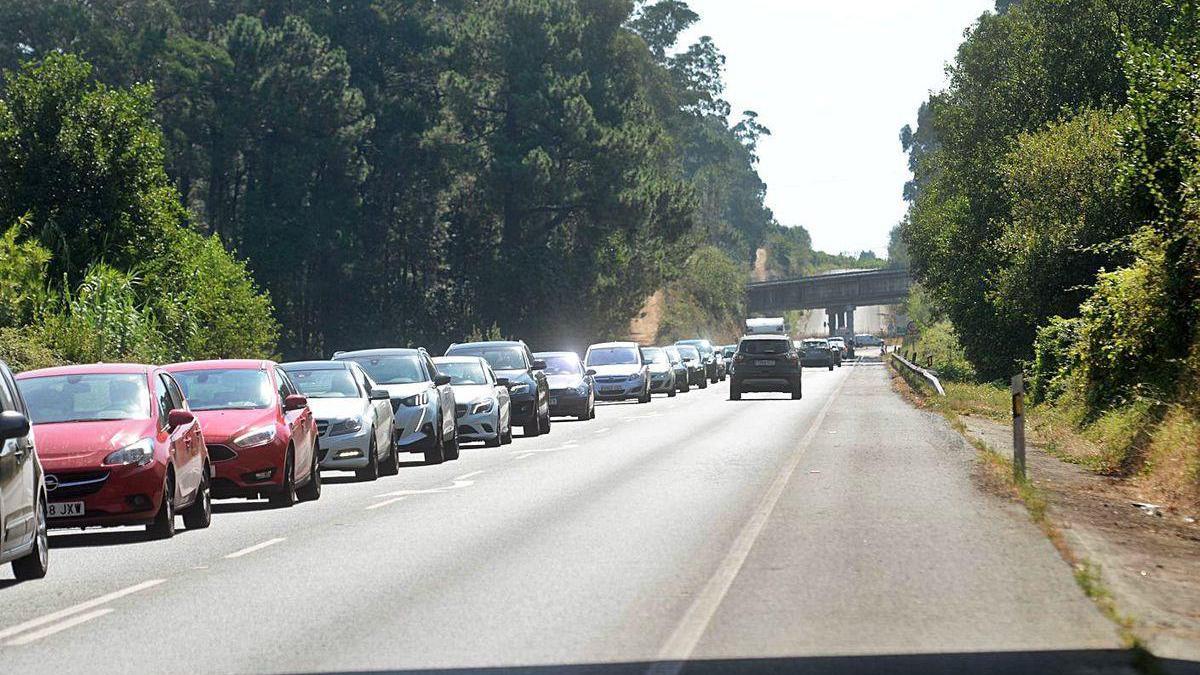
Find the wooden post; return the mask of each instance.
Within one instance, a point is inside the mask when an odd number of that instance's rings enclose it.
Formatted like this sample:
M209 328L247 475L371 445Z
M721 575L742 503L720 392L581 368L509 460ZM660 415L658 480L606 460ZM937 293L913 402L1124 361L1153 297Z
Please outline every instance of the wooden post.
M1024 414L1024 400L1025 388L1022 375L1018 374L1012 377L1011 385L1013 425L1013 464L1014 478L1019 481L1024 481L1026 477L1026 460Z

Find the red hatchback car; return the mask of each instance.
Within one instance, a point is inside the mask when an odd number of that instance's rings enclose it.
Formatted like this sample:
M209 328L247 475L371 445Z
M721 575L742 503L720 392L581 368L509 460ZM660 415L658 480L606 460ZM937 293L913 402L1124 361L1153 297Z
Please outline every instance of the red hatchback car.
M214 497L268 498L275 506L291 506L299 500L318 500L321 491L316 425L305 396L301 395L285 373L276 363L266 360L213 360L173 364L165 367L179 382L204 432L214 470L212 488Z
M182 513L187 528L205 528L210 524L209 461L202 431L173 377L156 366L124 364L97 364L28 371L15 377L30 414L40 459L44 468L50 527L69 527L145 525L151 538L167 538L174 535L176 512Z

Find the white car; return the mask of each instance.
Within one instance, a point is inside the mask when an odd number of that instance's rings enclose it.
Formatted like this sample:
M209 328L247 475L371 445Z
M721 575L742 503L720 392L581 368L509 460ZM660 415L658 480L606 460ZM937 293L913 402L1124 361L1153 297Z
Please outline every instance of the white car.
M395 441L400 447L413 452L423 452L427 463L432 464L458 459L459 454L454 396L449 377L439 373L426 350L422 348L385 348L335 353L333 361L355 361L366 371L376 385L389 393L394 414Z
M489 448L512 443L511 401L507 387L499 380L486 360L475 356L443 356L432 359L440 373L450 377L450 384L455 394L458 435L462 441L483 441Z
M359 365L351 361L307 361L280 364L302 394L306 396L317 425L320 468L331 470L353 470L360 480L374 480L381 475L395 475L398 471L398 452L393 429L394 417L388 392L376 385Z

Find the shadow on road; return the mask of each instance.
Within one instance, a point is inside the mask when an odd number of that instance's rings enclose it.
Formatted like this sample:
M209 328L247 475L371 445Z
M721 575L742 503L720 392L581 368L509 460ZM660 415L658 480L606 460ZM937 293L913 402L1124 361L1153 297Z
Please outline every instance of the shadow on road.
M566 673L572 675L590 675L600 673L617 673L642 674L656 671L706 675L731 673L844 674L860 675L995 674L1120 673L1163 672L1172 675L1200 675L1200 663L1150 657L1141 652L1121 650L1059 651L1015 652L798 657L701 660L684 662L643 662L539 665L515 667L437 669L400 671L368 671L374 673L444 673L517 674Z
M268 500L238 500L236 501L214 501L212 505L212 510L214 514L223 513L243 513L270 510L275 508ZM325 481L324 476L321 480Z
M117 546L147 543L151 541L144 530L132 530L128 531L98 531L67 534L50 534L49 543L51 549L108 546ZM178 529L175 535L179 536L185 533L187 529Z

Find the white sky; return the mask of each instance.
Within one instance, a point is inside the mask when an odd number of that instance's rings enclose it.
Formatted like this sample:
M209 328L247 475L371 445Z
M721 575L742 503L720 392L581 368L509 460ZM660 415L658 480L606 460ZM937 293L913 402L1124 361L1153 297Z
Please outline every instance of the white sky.
M773 135L759 144L759 172L768 186L767 202L780 224L804 226L810 231L815 248L834 253L871 249L884 256L889 229L902 218L905 208L901 193L909 174L898 138L901 126L915 123L917 108L930 92L945 86L945 64L952 60L965 31L995 0L687 0L702 20L680 38L681 48L708 34L726 56L726 97L732 105L731 123L740 118L742 110L755 110Z

